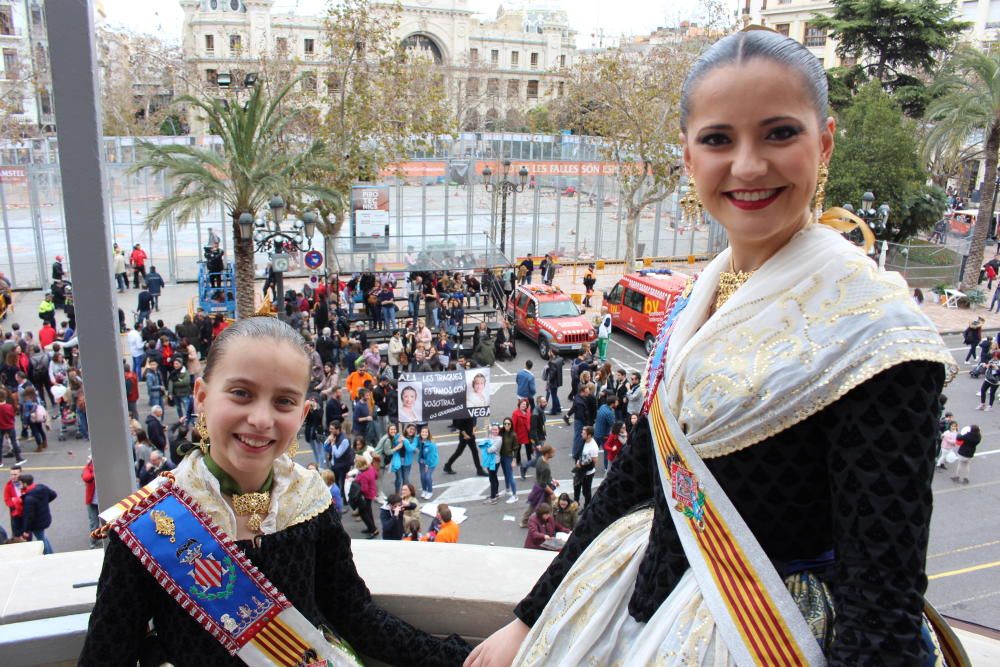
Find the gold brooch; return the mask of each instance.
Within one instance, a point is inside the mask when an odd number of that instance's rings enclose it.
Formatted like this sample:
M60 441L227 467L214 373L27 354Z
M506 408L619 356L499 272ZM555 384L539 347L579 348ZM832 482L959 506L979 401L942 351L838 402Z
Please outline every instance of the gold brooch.
M232 502L235 513L240 516L245 516L249 515L248 526L253 532L260 532L263 515L267 513L270 501L270 493L266 492L259 492L255 493L235 494L232 497Z
M155 524L155 532L159 535L168 536L171 543L175 542L175 524L174 520L161 510L153 510L150 515Z

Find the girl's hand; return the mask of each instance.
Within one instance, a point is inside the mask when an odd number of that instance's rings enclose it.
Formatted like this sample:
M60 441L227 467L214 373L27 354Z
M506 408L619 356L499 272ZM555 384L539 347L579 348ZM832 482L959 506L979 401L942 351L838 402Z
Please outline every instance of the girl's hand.
M531 629L520 620L516 618L511 622L495 632L472 651L464 663L462 667L507 667L511 665L523 640Z

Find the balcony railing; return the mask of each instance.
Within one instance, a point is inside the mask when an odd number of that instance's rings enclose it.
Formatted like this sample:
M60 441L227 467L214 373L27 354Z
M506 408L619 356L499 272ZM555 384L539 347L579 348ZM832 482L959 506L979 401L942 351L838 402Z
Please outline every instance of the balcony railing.
M554 555L550 552L488 546L423 543L354 541L351 546L358 570L379 606L428 632L443 636L455 632L474 644L512 620L512 607L527 593ZM75 662L83 643L95 593L104 553L99 550L71 552L41 556L41 543L33 542L0 547L0 635L0 654L9 665L52 665ZM1000 665L1000 642L991 631L978 632L957 622L955 630L974 665ZM415 577L412 572L397 565L404 560L421 563L421 576ZM483 572L504 572L504 576L483 578ZM365 665L381 664L367 659Z
M358 570L379 605L436 636L457 633L471 642L478 642L511 620L513 608L532 586L554 555L550 552L487 546L424 543L355 541L351 544ZM97 587L88 584L98 581L104 553L99 550L71 552L40 556L40 542L0 547L0 558L5 565L0 570L0 652L6 665L46 665L75 660L81 650ZM421 564L421 577L398 567L398 563L416 558ZM504 577L491 577L485 584L482 572L504 572Z

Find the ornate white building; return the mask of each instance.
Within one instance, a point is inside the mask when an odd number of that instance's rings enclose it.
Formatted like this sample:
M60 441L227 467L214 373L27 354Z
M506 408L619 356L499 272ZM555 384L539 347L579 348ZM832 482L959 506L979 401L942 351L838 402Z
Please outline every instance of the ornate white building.
M404 4L397 35L400 42L427 52L447 71L450 80L449 93L462 129L494 129L517 126L528 109L562 93L566 70L576 61L575 32L569 26L566 14L557 3L526 0L515 9L501 9L494 21L479 21L464 0L407 0ZM184 13L182 48L185 61L210 86L238 87L244 85L246 74L253 72L260 57L280 55L296 60L322 94L328 91L324 67L330 65L323 38L323 17L274 13L274 0L179 0Z
M7 129L8 138L15 138L19 133L27 137L54 132L55 126L52 97L52 84L48 64L48 42L44 16L45 7L41 0L4 0L0 5L0 49L2 53L2 73L0 77L0 115L4 116L4 121L14 121Z
M837 41L827 35L825 31L812 27L810 23L814 16L832 14L835 5L828 0L740 0L740 12L751 23L764 25L789 36L808 47L812 53L819 58L826 68L853 64L842 62L836 53ZM963 39L979 48L992 49L1000 42L1000 0L938 0L942 4L952 6L958 18L971 24L964 34Z

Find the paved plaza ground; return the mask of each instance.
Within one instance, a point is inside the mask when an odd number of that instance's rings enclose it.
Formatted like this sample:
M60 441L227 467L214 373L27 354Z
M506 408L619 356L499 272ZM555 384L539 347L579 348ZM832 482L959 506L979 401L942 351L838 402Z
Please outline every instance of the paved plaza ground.
M972 466L972 484L955 486L944 473L937 474L934 483L935 504L927 568L930 580L928 597L944 614L995 628L1000 627L1000 588L996 584L1000 563L1000 516L984 509L1000 506L1000 406L993 412L977 412L979 381L970 379L963 364L963 373L946 389L949 405L961 425L979 423L984 439ZM61 494L53 505L54 523L48 534L58 552L87 548L87 521L80 473L87 454L88 442L72 439L61 442L52 437L48 451L36 455L27 447L28 471ZM466 509L469 518L462 525L461 542L521 547L526 533L516 525L524 504L484 506L481 502L488 494L488 480L475 476L471 461L466 455L455 465L457 476L446 476L440 468L436 471L433 505L442 501ZM1000 314L987 313L986 309L949 309L927 302L923 309L945 335L947 345L961 363L965 349L958 334L973 316L984 315L987 332L1000 331ZM521 345L516 363L498 363L494 369L493 415L509 415L514 407L514 375L527 359L534 359L536 376L540 378L541 362L533 345ZM553 475L571 492L569 449L573 431L555 417L549 424L549 441L559 452L553 463ZM154 314L172 326L181 320L196 289L194 284L168 285L161 301L161 312ZM612 339L609 355L614 367L641 371L645 358L641 343L618 332ZM16 310L2 324L6 327L16 321L25 327L37 330L39 323L36 313L40 292L18 292ZM582 267L575 271L567 266L556 281L569 292L581 292ZM613 285L622 269L614 264L598 272L597 294ZM457 439L441 424L435 430L445 460L454 450ZM136 289L115 295L126 312L135 307ZM345 515L345 527L354 538L361 538L362 524ZM695 272L702 266L678 263L671 266L683 272ZM523 499L532 484L530 471L527 480L518 484ZM299 461L307 464L310 455L300 452ZM143 419L146 406L140 401Z

